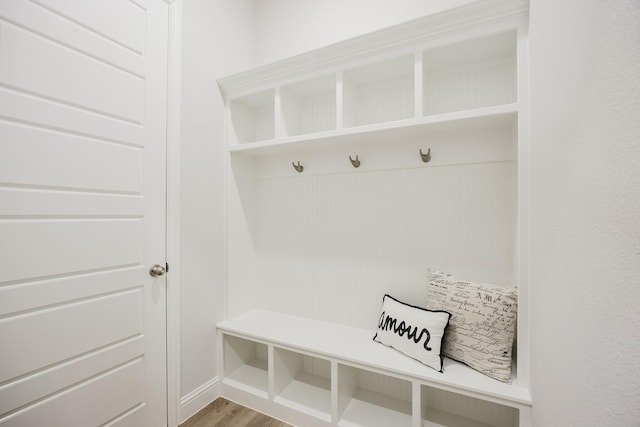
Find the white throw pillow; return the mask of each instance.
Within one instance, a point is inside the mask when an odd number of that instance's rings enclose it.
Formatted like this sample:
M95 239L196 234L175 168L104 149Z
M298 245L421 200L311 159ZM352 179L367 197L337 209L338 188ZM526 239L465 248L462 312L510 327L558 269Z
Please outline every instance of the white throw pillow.
M406 304L395 299L388 294L383 297L382 313L379 318L377 332L373 340L384 345L391 347L442 373L443 360L441 354L442 339L450 318L452 314L441 310L430 310Z
M433 310L445 310L453 314L443 342L443 355L461 362L491 377L504 382L509 382L511 378L512 358L512 347L516 328L517 312L517 289L477 283L460 279L439 271L429 271L426 308Z

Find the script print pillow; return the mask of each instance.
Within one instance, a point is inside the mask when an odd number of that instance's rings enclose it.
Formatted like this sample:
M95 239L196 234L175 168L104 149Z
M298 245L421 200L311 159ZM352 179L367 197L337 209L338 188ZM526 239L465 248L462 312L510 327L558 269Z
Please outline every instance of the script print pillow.
M460 279L440 271L430 271L426 308L433 310L446 310L452 314L443 344L443 355L461 362L491 377L504 382L509 382L511 378L512 356L512 347L516 329L517 311L517 290L488 284L482 284Z
M438 310L429 310L404 303L386 294L383 298L382 313L378 321L378 328L373 340L384 345L391 347L420 362L442 373L443 360L441 354L442 338L451 316L449 312Z

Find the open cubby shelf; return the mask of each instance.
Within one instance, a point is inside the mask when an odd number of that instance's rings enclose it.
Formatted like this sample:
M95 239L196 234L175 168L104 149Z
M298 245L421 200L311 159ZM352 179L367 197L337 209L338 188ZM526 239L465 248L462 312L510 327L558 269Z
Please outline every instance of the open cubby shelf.
M331 396L330 373L330 361L280 348L274 348L274 401L283 405L306 412L320 419L331 421Z
M406 401L389 396L382 393L377 393L362 389L358 389L353 394L337 425L346 427L367 426L387 426L410 427L412 424L412 406L410 401Z
M228 95L229 121L228 145L230 152L258 150L295 143L312 143L323 140L381 132L401 137L406 129L417 128L422 132L446 126L465 126L483 121L492 122L497 116L518 112L516 58L517 33L514 29L478 38L432 48L421 48L406 54L357 66L346 65L333 72L281 85L276 82L270 88L238 96ZM219 84L223 89L227 86L223 78ZM423 70L419 76L415 70Z
M217 80L225 103L227 232L227 320L217 324L222 395L297 426L382 426L531 427L531 398L529 392L529 269L528 16L528 0L476 2L368 34ZM381 298L386 292L414 305L424 304L427 268L438 268L469 280L518 287L518 319L512 383L496 381L460 363L445 358L442 374L372 340L371 320L377 318ZM419 154L430 152L429 160Z
M225 365L224 364L225 378L228 383L243 388L247 391L261 397L266 397L268 390L268 376L267 345L238 337L227 336L223 345Z

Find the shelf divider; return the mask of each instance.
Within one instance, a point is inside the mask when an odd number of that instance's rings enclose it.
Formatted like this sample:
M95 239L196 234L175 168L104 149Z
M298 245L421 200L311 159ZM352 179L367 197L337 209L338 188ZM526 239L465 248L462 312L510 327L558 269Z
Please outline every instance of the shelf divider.
M423 117L423 99L424 95L423 88L423 56L422 51L416 51L414 55L414 117Z
M339 133L344 127L344 77L343 70L339 69L336 73L336 129Z
M274 124L274 140L277 141L281 139L284 136L282 132L282 109L281 90L280 86L276 86L274 90L274 118L273 116Z

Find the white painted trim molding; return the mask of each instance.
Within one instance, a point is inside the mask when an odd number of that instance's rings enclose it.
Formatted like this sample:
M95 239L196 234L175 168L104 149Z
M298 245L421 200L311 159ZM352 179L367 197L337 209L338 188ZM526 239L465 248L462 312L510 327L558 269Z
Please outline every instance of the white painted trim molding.
M167 180L166 187L167 191L166 224L167 249L166 258L169 265L169 271L167 275L167 326L166 331L167 361L167 426L177 426L179 422L180 410L181 377L180 372L181 367L180 328L180 280L181 276L180 241L180 171L181 157L180 153L181 135L181 79L182 57L182 0L176 0L169 3L169 24L167 108Z
M216 399L220 396L220 381L218 375L183 397L180 402L180 414L179 423L183 423L190 418L207 405Z
M529 0L489 0L477 2L423 17L327 46L244 71L218 80L218 84L225 97L243 94L258 87L273 85L281 81L298 76L302 73L311 74L336 68L347 61L352 63L377 55L391 54L416 45L418 41L423 43L465 30L469 31L490 24L496 25L502 22L507 22L527 15L529 10Z

